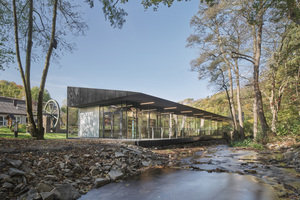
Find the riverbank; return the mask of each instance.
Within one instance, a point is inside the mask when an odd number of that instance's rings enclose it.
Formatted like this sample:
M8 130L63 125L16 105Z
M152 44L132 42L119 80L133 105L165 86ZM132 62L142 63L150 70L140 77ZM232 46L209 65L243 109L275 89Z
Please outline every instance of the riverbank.
M202 146L198 146L192 143L192 147L182 145L178 148L170 148L154 149L154 152L161 154L169 155L173 168L197 171L203 171L211 173L221 173L245 175L249 175L255 177L260 182L271 186L279 199L297 200L300 199L300 143L293 138L284 138L283 140L267 144L264 149L260 149L240 147L230 147L226 145Z
M138 146L121 143L114 140L99 140L95 139L73 140L49 140L41 141L25 139L0 139L0 199L40 199L44 200L61 199L75 199L86 193L91 189L100 187L111 182L117 182L131 176L134 176L149 168L157 168L168 167L211 172L216 172L235 173L247 175L252 175L263 179L268 182L272 179L270 184L274 189L278 191L278 196L284 199L296 199L300 197L300 193L299 186L290 183L281 176L276 178L277 168L280 167L293 171L293 176L300 177L299 173L300 169L299 160L299 146L294 144L290 146L280 144L280 149L274 144L268 146L278 149L260 151L252 149L242 148L232 148L220 144L226 144L226 140L208 141L204 141L181 145L173 145L166 147L143 148ZM230 154L222 156L232 158L238 155L229 151L239 151L243 153L250 151L255 153L255 157L250 159L242 160L238 163L237 170L233 168L225 168L228 161L220 162L221 155L216 155L214 151L210 151L210 145L221 145L222 148L221 152L227 152ZM185 158L191 158L191 162L187 166ZM203 164L209 168L202 167ZM270 171L274 172L270 176Z
M87 192L92 188L96 188L108 183L131 176L138 174L141 171L150 167L159 167L168 165L169 160L168 156L156 154L147 149L132 145L117 143L107 140L52 140L38 141L36 140L0 139L0 180L1 184L0 191L0 200L11 199L41 199L45 200L58 199L76 199Z

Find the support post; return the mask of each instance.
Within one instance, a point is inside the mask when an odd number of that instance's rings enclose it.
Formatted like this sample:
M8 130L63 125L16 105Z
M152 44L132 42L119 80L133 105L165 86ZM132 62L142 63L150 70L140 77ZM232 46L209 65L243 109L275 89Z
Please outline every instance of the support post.
M69 112L68 114L69 108L67 105L67 113L66 126L67 132L66 136L67 140L69 137L68 133L69 135L69 122L68 118Z

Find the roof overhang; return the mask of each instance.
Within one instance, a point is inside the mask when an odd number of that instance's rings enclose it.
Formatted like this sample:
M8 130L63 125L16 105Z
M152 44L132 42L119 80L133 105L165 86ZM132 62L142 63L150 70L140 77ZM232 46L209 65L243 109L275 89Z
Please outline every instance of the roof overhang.
M172 113L180 115L189 116L200 118L208 119L216 121L229 121L230 118L212 113L202 110L181 104L177 103L167 100L142 93L135 92L114 90L96 89L86 88L72 87L68 87L67 92L67 105L70 107L83 108L93 106L105 106L121 104L131 105L135 107L139 108L143 110L156 110L162 113Z

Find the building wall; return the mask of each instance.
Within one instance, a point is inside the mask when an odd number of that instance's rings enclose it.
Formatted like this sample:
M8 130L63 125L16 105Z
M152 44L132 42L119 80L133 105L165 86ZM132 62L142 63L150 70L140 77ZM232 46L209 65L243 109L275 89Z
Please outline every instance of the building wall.
M79 127L78 136L81 137L96 137L105 138L128 139L164 139L185 138L203 135L213 135L222 134L222 122L219 122L206 119L197 118L192 116L178 115L170 113L161 113L155 110L143 110L133 107L127 107L125 104L121 105L83 108L79 109L78 122Z
M78 136L81 137L99 137L99 107L97 106L95 107L83 108L79 109L78 120L78 126L79 124L78 131Z
M24 124L28 123L26 121L27 117L26 116L18 115L14 115L19 124ZM0 127L7 126L7 122L6 117L8 115L0 115Z

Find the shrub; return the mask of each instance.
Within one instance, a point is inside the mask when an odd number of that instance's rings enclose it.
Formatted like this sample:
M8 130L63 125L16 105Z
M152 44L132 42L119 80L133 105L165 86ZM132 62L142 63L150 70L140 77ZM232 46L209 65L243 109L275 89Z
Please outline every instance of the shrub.
M242 141L231 141L230 146L235 147L247 147L259 149L264 149L263 145L253 141L252 139L248 138Z

